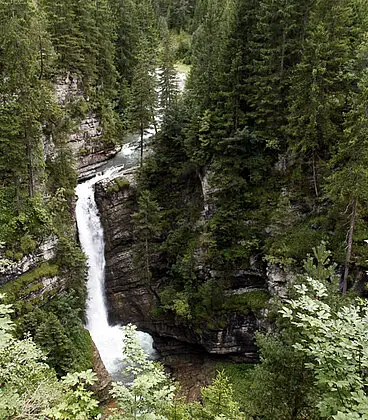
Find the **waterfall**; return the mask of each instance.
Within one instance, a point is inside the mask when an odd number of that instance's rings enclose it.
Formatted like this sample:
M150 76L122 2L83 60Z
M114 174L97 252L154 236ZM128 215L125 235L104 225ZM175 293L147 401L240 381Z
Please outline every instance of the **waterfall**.
M104 287L105 267L104 244L103 230L94 196L94 185L100 180L113 177L114 173L122 169L113 167L102 174L98 174L93 178L85 182L78 185L76 191L78 198L76 209L76 213L80 242L83 250L87 256L88 260L88 279L87 322L86 326L90 333L92 338L98 349L107 370L114 379L121 379L120 374L123 367L123 333L120 326L109 326L108 321ZM151 337L147 334L140 332L138 338L142 346L148 354L154 354Z
M78 185L76 189L76 193L78 198L76 206L76 214L80 244L88 259L88 277L87 322L86 326L89 331L107 370L114 379L122 379L121 373L124 363L123 349L124 337L120 326L110 326L108 322L107 310L105 298L105 263L103 230L94 196L94 185L104 179L113 179L124 168L135 166L139 160L139 151L137 145L139 141L139 136L133 136L130 143L126 144L119 153L102 168L103 173L98 173L92 178ZM143 348L151 357L155 357L155 352L153 348L153 340L149 335L142 332L137 332L138 338ZM186 74L178 72L178 79L179 91L184 89ZM145 142L156 132L152 126L145 133ZM160 114L157 118L157 123L161 122Z

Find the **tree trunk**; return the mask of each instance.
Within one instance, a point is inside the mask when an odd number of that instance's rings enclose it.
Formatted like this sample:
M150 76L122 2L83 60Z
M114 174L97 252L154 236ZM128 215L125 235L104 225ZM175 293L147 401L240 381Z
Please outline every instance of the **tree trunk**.
M140 134L140 165L142 168L143 164L143 157L144 139L144 131L143 124L141 121Z
M44 71L44 64L43 51L42 40L41 36L39 36L39 40L40 56L40 72L39 79L40 81L43 77Z
M318 184L318 178L316 169L315 156L315 152L313 151L312 161L313 175L314 190L315 190L316 197L319 197Z
M156 134L158 133L158 129L155 117L155 113L153 108L151 106L152 122L154 127L155 133Z
M29 197L33 197L34 195L34 177L32 160L32 156L30 140L29 138L27 129L25 129L26 149L27 154L28 172L28 187Z
M281 55L280 70L281 77L283 75L284 69L285 54L286 44L286 34L284 29L282 39Z
M347 282L349 271L349 266L352 253L353 240L353 236L355 224L356 217L357 203L357 199L354 198L351 205L352 207L352 211L350 217L350 225L348 235L345 266L343 280L343 286L342 293L345 294L347 293L347 287L348 283Z

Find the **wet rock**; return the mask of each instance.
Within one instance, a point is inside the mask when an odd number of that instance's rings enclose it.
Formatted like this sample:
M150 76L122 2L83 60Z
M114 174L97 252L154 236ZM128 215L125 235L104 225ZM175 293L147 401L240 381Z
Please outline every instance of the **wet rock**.
M101 358L97 348L91 339L93 346L93 369L97 376L97 382L93 385L92 390L97 396L99 400L102 404L109 402L111 399L109 392L111 385L112 379L110 375L107 371Z

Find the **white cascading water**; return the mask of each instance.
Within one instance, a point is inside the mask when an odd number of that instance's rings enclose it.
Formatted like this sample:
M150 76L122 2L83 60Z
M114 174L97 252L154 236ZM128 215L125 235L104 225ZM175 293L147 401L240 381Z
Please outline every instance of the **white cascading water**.
M88 291L87 308L87 327L95 344L99 351L102 360L107 370L114 379L122 379L121 373L124 363L123 347L124 343L124 336L120 326L110 326L108 322L107 309L105 299L105 263L103 230L94 196L94 185L104 179L113 179L122 169L134 166L139 160L139 151L137 147L138 138L136 135L129 144L125 145L119 153L104 166L104 172L99 173L92 178L78 185L76 189L76 193L78 198L76 206L76 214L80 244L88 259L88 280L87 287ZM149 335L142 332L137 332L138 338L143 348L151 357L155 357L155 352L153 348L153 340ZM185 73L178 73L178 86L180 90L184 90L185 78ZM146 142L156 131L151 127L144 135Z
M102 360L107 370L114 379L121 379L120 374L123 367L123 333L120 326L110 326L108 322L104 285L105 269L104 243L103 230L94 196L94 184L101 180L108 178L113 177L114 172L119 172L120 168L113 167L85 182L78 185L76 191L78 198L76 209L76 213L80 242L83 250L88 258L88 277L87 324L86 326L90 333L92 338L98 349ZM138 338L146 353L154 355L154 351L152 345L152 337L139 331Z

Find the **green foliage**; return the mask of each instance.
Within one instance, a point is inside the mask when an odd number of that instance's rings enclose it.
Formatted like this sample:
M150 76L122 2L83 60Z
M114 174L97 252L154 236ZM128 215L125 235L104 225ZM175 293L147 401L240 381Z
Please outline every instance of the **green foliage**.
M152 278L152 261L157 250L157 239L162 229L161 216L157 203L152 197L148 190L143 190L138 200L138 212L133 214L134 225L137 241L134 247L134 263L139 274L153 294L157 296L157 292L153 289L151 280Z
M133 131L137 130L140 134L140 143L141 165L143 164L144 136L145 131L151 124L155 124L155 116L154 112L157 100L156 85L156 79L154 58L151 50L152 46L149 37L152 33L148 31L148 34L142 33L137 48L137 59L132 80L131 93L131 103L129 109L129 117L130 127Z
M257 343L260 348L260 364L255 366L246 379L248 387L243 390L242 406L246 414L250 417L264 417L271 420L282 419L301 419L305 418L312 419L317 417L315 411L315 393L313 389L313 374L305 368L306 359L293 348L293 332L289 331L278 335L257 335Z
M300 262L310 249L313 246L317 246L325 236L323 231L315 227L315 219L301 222L292 226L281 235L275 239L268 241L271 245L267 251L272 257L271 259L267 258L272 263L272 258L276 258L280 261L283 261L286 266Z
M69 372L86 370L92 367L92 343L88 331L85 330L80 318L77 310L73 307L73 300L64 296L63 298L56 298L50 303L41 309L36 309L17 320L17 332L20 337L29 332L36 343L44 352L47 356L47 362L50 367L54 368L59 377Z
M137 341L136 334L136 328L129 324L124 330L124 353L126 356L126 365L125 369L128 375L132 375L132 383L129 387L116 383L114 384L111 392L119 407L124 412L124 418L131 419L135 419L139 417L157 419L164 419L163 414L169 407L172 402L174 396L175 386L169 379L162 366L149 360L148 357Z
M131 419L144 418L142 419L183 420L189 419L198 420L213 420L221 418L236 420L242 418L237 404L233 399L232 387L222 371L218 374L212 385L201 390L203 404L195 403L186 404L175 396L176 385L168 376L160 364L150 361L138 343L135 334L135 327L129 325L124 328L124 353L126 357L126 372L131 376L132 382L130 386L125 386L120 383L114 383L111 393L118 404L118 409L108 418L112 420L119 420L123 418Z
M6 294L6 302L13 304L15 313L18 316L23 314L31 308L41 299L39 295L44 286L41 279L52 278L59 274L59 265L47 263L43 263L37 268L24 274L13 281L2 286L1 289L2 293Z
M219 418L240 419L239 405L233 400L233 388L223 372L219 372L214 380L213 384L201 390L201 392L203 403L203 418Z
M98 402L93 397L93 393L87 389L96 382L96 375L91 369L83 372L68 374L61 380L61 388L65 395L62 401L48 411L47 415L56 420L81 420L102 418L98 414Z
M251 291L238 295L236 294L225 297L223 305L224 309L229 310L237 310L241 312L248 313L248 311L258 311L262 310L266 308L270 297L268 292L263 290L256 291Z
M244 411L247 401L249 390L252 385L252 381L251 376L255 365L251 364L238 363L228 362L219 362L217 365L217 369L224 372L225 376L228 378L231 385L233 389L234 400L238 403L241 410Z
M186 65L190 65L191 61L191 36L187 33L183 31L179 31L181 32L175 36L174 41L174 54L176 61L178 61Z
M0 303L0 379L2 386L0 404L0 417L6 419L15 419L38 418L67 420L81 419L96 419L97 402L92 396L92 392L86 391L85 384L90 385L95 382L95 375L90 371L69 375L61 381L57 380L55 373L45 362L45 356L29 337L21 340L15 339L11 334L14 327L9 315L11 311L10 306Z
M11 334L14 328L13 322L11 320L10 315L13 311L11 305L7 305L1 302L0 307L0 349L1 349L5 348L7 344L8 344L12 337L12 335ZM0 299L4 299L5 295L1 293L0 298Z
M294 286L299 297L289 301L288 306L284 306L281 311L282 316L290 321L299 330L299 335L294 346L296 350L308 357L308 361L305 366L313 372L315 383L321 393L317 404L322 418L364 418L367 414L367 398L365 386L367 359L366 351L368 339L366 325L366 320L368 309L366 302L360 299L351 304L341 307L337 311L333 310L326 299L328 297L327 288L320 282L311 278L307 278L306 284Z
M191 319L192 317L191 311L191 307L189 303L189 297L187 293L183 292L177 292L173 287L169 287L160 292L160 300L161 308L166 310L170 310L174 312L178 316L185 319Z
M175 60L173 44L173 39L168 29L166 21L162 21L161 33L162 45L160 57L160 67L158 72L159 80L159 84L160 106L164 111L170 107L177 97L178 91L178 86L175 66Z
M120 192L118 191L129 189L130 183L126 178L115 178L109 184L107 188L107 190L109 193L116 192Z
M261 363L254 368L246 380L248 386L241 404L246 414L253 417L262 416L272 419L335 418L363 418L366 414L365 373L366 321L367 304L361 299L353 300L346 296L342 298L338 291L338 277L336 273L336 265L331 263L331 252L326 249L326 243L322 242L304 262L305 273L299 277L294 287L294 298L285 302L279 312L283 316L278 321L278 332L257 335L257 343L260 348Z
M57 246L57 256L61 272L66 282L69 292L75 295L77 308L82 310L82 314L84 314L85 305L87 293L85 280L86 278L86 257L74 239L69 236L59 238Z

